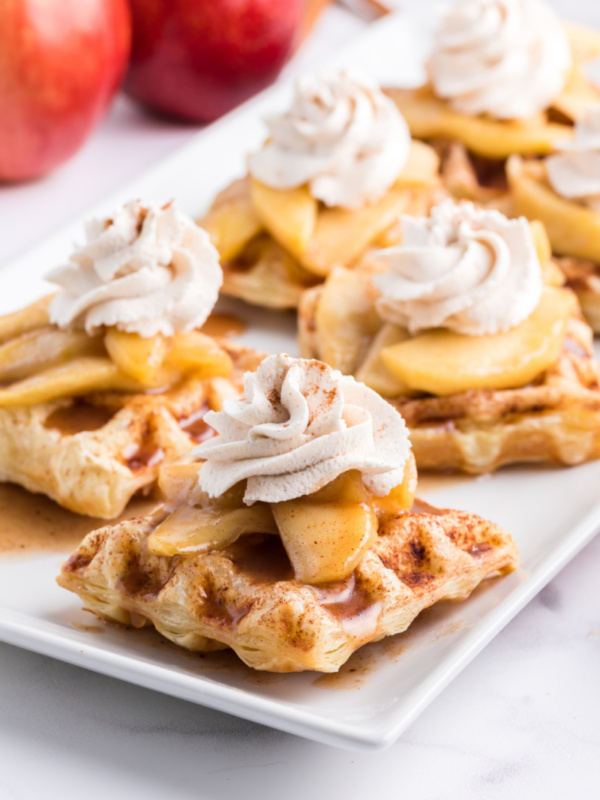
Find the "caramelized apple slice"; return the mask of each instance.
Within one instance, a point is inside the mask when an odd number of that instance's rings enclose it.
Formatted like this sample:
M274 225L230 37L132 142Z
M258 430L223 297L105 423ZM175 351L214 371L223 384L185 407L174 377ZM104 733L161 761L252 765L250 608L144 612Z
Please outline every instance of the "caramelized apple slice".
M48 310L52 299L52 295L43 297L26 307L14 312L0 317L0 343L3 343L22 334L47 325L50 323Z
M165 385L162 367L171 345L169 340L160 335L153 337L146 338L134 333L130 333L111 328L107 332L104 339L106 348L111 359L119 368L124 373L145 386L152 387Z
M552 108L568 119L575 122L581 119L588 106L600 102L600 90L587 77L581 66L574 65L563 91L552 103Z
M381 351L385 348L395 345L408 339L409 335L407 330L387 322L373 340L363 362L355 374L356 379L364 383L378 393L386 397L398 397L408 393L408 386L390 371L381 358Z
M308 497L312 503L326 503L359 504L369 502L371 495L364 485L361 473L357 470L351 470L342 474Z
M159 475L158 482L159 489L164 497L168 506L175 507L187 502L195 502L192 498L198 486L198 475L200 467L199 462L190 462L169 464L161 468Z
M111 390L135 392L144 389L141 385L122 373L110 359L105 357L82 357L51 368L23 380L16 382L5 388L0 388L0 406L13 405L30 405L42 403L62 397L71 397L85 395L95 391Z
M515 212L528 218L541 220L547 230L553 250L559 254L600 261L600 215L591 209L565 199L556 194L547 182L544 165L537 162L525 162L517 157L512 157L507 164L507 175L513 198Z
M262 224L253 207L250 191L250 178L243 178L233 183L218 195L206 216L197 223L208 232L222 260L229 260L235 258L242 250L246 244L262 230Z
M544 284L548 286L560 287L564 285L566 281L564 273L552 258L552 246L545 225L539 220L535 219L530 221L529 225L536 252L542 268L543 278ZM514 216L514 206L510 214Z
M571 48L574 62L580 64L594 59L600 56L600 32L594 29L569 21L564 21L563 24L567 34Z
M429 186L436 183L439 173L440 160L438 155L434 149L425 143L417 140L412 140L407 161L395 184L400 187L415 186Z
M92 338L82 331L63 331L49 326L30 331L12 339L0 346L0 382L18 380L73 358L88 355L104 355L104 350L101 338Z
M436 97L429 85L418 89L404 90L391 90L389 93L404 116L414 137L425 139L441 137L460 140L471 152L493 159L503 159L514 153L525 155L539 155L551 152L556 141L572 138L573 130L571 126L547 122L544 116L522 121L499 121L483 116L470 116L454 111L445 100Z
M345 579L354 570L376 535L378 527L377 516L368 503L320 502L305 497L299 499L275 504L271 506L284 546L294 570L296 579L304 583L315 584Z
M299 258L305 253L313 235L317 218L318 202L310 193L307 186L302 186L294 189L280 190L269 187L255 179L251 179L251 196L254 209L264 225L275 239L287 250L293 255Z
M180 506L171 514L152 532L147 541L148 551L153 554L164 556L173 556L177 554L194 554L227 547L242 535L252 533L261 533L278 534L269 504L258 503L249 507L244 506L230 511L225 511L219 506L204 508L185 504Z
M507 332L493 336L468 336L441 329L432 330L407 341L382 350L381 357L388 368L412 389L439 395L448 395L474 389L505 389L523 386L535 378L556 361L561 350L569 318L577 308L574 295L568 290L546 287L543 292L540 303L531 316L518 326Z
M171 347L164 362L165 366L174 368L184 373L192 372L198 377L206 377L227 376L231 374L232 368L232 362L230 357L219 345L215 340L199 331L191 331L189 332L176 334L171 343Z
M351 375L364 356L371 340L381 324L374 308L374 291L369 274L338 267L330 275L324 286L316 308L316 323L319 336L319 346L320 358L334 368Z
M403 479L402 483L394 488L387 496L381 497L372 496L371 501L374 509L379 519L389 518L397 515L399 511L406 511L412 508L416 494L418 480L416 464L414 456L411 451L405 467Z
M336 265L350 266L361 256L369 245L380 237L397 219L406 209L411 200L411 193L404 188L392 187L379 201L356 210L349 210L341 208L322 208L318 215L314 232L309 248L300 258L300 262L305 268L318 275L326 277Z

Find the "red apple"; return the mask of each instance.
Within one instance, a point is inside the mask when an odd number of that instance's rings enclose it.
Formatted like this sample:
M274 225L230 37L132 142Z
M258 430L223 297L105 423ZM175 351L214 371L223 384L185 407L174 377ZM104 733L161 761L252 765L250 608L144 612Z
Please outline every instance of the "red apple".
M293 49L301 17L302 0L130 0L133 18L133 46L131 62L125 85L127 92L155 110L191 121L211 121L234 107L273 81Z
M0 0L0 180L18 180L39 176L68 159L80 146L104 113L124 74L130 49L131 23L127 0Z

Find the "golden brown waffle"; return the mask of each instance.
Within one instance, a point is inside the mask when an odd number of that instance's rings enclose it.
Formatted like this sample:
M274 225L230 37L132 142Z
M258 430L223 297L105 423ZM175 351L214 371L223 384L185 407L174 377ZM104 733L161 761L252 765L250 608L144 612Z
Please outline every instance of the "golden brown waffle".
M298 306L303 291L319 282L319 278L306 270L275 241L265 232L253 238L237 257L223 263L224 280L222 290L224 294L239 298L251 304L274 309L292 309Z
M458 469L473 473L487 472L505 464L530 461L551 461L570 465L600 457L600 370L593 356L591 329L580 316L570 319L561 357L555 365L540 376L536 382L517 389L493 391L475 390L442 397L428 396L387 398L403 415L411 432L411 440L418 467L430 469ZM318 309L322 286L305 292L299 312L299 342L302 356L327 360L329 365L360 376L361 360L375 334L365 329L364 316L362 322L365 339L361 350L350 352L340 335L335 335L336 349L318 326ZM354 330L349 331L348 342L357 341L357 323L355 319Z
M149 555L145 542L165 513L160 511L150 518L131 520L90 533L63 568L57 583L79 595L87 608L103 618L138 627L152 624L165 637L190 650L203 651L231 647L246 664L257 669L279 672L310 670L333 673L362 645L405 630L422 610L441 600L464 600L485 578L510 572L517 567L518 553L512 538L490 522L465 512L442 511L423 505L418 513L401 513L387 523L350 577L341 583L312 586L296 582L279 536L258 534L244 536L225 550L185 558Z
M84 398L66 399L29 406L7 406L0 408L0 480L14 482L31 491L46 494L64 507L81 514L107 519L118 516L135 492L154 483L161 466L186 456L200 438L209 434L210 430L200 419L208 408L219 408L223 399L241 390L243 371L256 368L262 357L251 350L220 339L220 344L233 358L234 372L231 378L187 379L174 389L162 394L146 394L98 393Z

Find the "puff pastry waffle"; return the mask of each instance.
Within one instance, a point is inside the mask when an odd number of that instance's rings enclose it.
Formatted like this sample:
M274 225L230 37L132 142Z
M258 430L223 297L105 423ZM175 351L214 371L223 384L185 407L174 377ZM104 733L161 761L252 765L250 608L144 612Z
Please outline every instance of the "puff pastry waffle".
M255 368L263 357L250 350L220 339L221 346L232 356L234 371L232 378L188 379L172 390L161 394L97 393L84 398L58 400L29 406L8 406L0 408L0 480L14 482L31 491L45 494L72 511L104 519L117 517L135 492L154 483L160 466L186 456L198 441L198 437L210 432L202 428L201 417L208 408L220 408L223 399L242 389L242 376L245 370Z
M414 454L419 468L438 469L454 468L473 473L487 472L505 464L528 461L550 461L572 465L600 456L600 370L593 356L593 334L586 321L574 315L569 322L562 352L557 362L534 382L521 388L506 390L474 390L446 396L386 397L400 411L410 429ZM300 310L300 344L303 357L323 358L323 338L316 323L321 286L306 292ZM370 335L352 363L343 360L349 355L343 348L338 353L330 346L327 354L330 365L348 372L359 371L360 360L375 332L363 331Z
M231 647L245 663L257 669L281 672L308 670L335 672L362 644L404 631L423 609L441 600L464 600L483 579L515 570L518 557L513 540L496 526L464 511L439 511L423 504L423 511L401 513L386 524L351 576L341 583L312 586L296 582L279 536L258 534L244 536L224 550L188 557L151 556L145 544L149 535L167 512L159 511L152 517L128 521L90 533L63 568L57 583L79 595L88 609L105 619L139 627L152 624L165 637L190 650L203 651Z

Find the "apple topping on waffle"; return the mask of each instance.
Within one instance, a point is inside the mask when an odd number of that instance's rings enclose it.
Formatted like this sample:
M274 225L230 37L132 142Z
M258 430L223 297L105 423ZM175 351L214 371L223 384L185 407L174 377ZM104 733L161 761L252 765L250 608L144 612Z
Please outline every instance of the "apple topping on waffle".
M586 74L587 63L600 55L600 33L571 23L562 23L541 0L475 0L456 0L442 15L427 68L428 82L417 89L392 88L386 91L403 114L413 136L430 144L439 153L441 181L446 190L457 199L469 199L510 213L511 197L507 187L506 160L515 154L525 157L537 157L550 154L558 144L573 138L573 124L582 119L590 105L600 101L600 91Z
M224 263L224 291L260 305L282 308L296 306L302 290L323 280L335 264L353 265L371 244L380 242L401 212L427 210L434 195L439 198L438 155L424 143L411 141L402 115L369 79L348 72L331 72L299 81L292 107L284 114L267 120L270 136L263 148L250 158L250 174L221 192L200 224L208 231Z
M305 670L336 671L358 646L403 631L422 609L442 599L464 599L484 579L514 571L518 558L513 539L495 526L468 513L414 506L416 472L404 421L400 414L371 390L321 363L280 356L266 357L256 372L245 375L245 398L226 403L222 411L206 415L219 434L195 450L205 463L171 465L162 471L160 481L166 504L151 516L90 533L63 568L57 582L80 596L87 608L104 618L137 625L153 624L159 632L191 651L231 646L246 663L255 668L283 672Z
M404 116L413 136L423 140L446 139L462 142L470 152L489 159L502 160L515 153L523 155L543 155L552 151L556 142L572 137L572 124L580 118L589 104L599 101L600 93L585 73L585 64L600 55L600 33L569 23L561 23L548 6L538 0L497 0L493 2L458 0L445 11L435 37L434 48L428 64L429 82L416 89L387 89ZM487 55L493 47L496 51L493 60Z
M560 257L557 261L565 274L567 285L574 290L580 300L584 314L596 332L600 331L600 101L587 108L585 113L576 124L573 138L555 143L555 152L543 160L524 159L515 154L507 162L507 170L510 202L515 213L541 220L548 230L552 250Z
M375 253L356 270L335 269L323 286L306 291L300 306L300 341L302 356L326 357L329 364L361 380L401 409L408 423L418 465L430 468L457 467L479 473L518 460L554 460L572 464L600 455L600 397L598 369L591 350L591 332L581 318L575 294L562 286L563 279L557 267L549 261L550 249L541 224L508 219L496 211L477 210L472 204L447 201L433 209L429 218L402 218L402 243Z
M75 250L67 264L53 271L47 278L60 287L57 294L41 299L23 309L0 318L0 479L15 481L32 490L44 492L72 510L105 518L116 517L134 492L155 482L159 465L189 453L198 438L192 427L201 423L201 415L211 407L220 407L221 397L238 393L240 376L247 361L243 349L209 337L199 330L212 310L223 278L218 256L207 235L171 204L158 210L133 202L117 210L111 218L88 222L85 244Z

